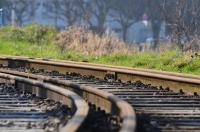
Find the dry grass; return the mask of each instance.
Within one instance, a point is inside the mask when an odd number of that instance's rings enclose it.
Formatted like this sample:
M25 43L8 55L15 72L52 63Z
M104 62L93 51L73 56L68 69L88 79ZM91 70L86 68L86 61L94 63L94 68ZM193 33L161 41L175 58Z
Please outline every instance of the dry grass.
M174 44L170 42L164 42L160 41L156 50L153 49L153 43L143 43L138 45L136 44L130 45L121 40L120 41L114 32L109 33L108 29L101 37L97 34L96 34L86 26L81 25L79 26L75 26L67 27L66 30L60 31L57 35L55 44L56 43L59 47L62 53L68 50L75 50L85 55L97 55L95 56L109 55L115 53L115 54L122 53L136 53L140 52L141 53L145 53L149 52L150 53L154 52L158 53L167 52L177 48L178 47ZM200 46L196 45L195 45L191 47L191 51L187 51L192 52L196 51L198 48L198 51Z
M89 28L85 26L81 26L77 27L75 26L71 26L73 27L69 27L57 34L56 43L60 48L62 52L63 52L68 49L76 50L86 55L108 55L114 53L134 53L139 51L139 49L137 45L132 46L128 45L124 42L118 39L114 32L110 33L108 33L108 29L100 38L100 36L92 32Z

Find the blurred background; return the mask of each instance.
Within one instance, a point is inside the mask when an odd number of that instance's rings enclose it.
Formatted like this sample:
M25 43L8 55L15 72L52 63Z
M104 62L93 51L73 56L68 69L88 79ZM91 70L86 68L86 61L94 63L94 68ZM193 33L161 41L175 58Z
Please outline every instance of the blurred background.
M193 44L197 44L199 33L199 10L200 0L0 0L1 16L1 25L24 26L29 24L34 23L41 25L50 25L54 26L59 30L65 29L66 27L84 25L86 26L95 33L101 36L104 32L110 33L113 31L115 32L118 38L129 44L138 44L146 42L154 43L153 44L154 49L160 41L165 42L171 41L175 41L179 47L187 43Z

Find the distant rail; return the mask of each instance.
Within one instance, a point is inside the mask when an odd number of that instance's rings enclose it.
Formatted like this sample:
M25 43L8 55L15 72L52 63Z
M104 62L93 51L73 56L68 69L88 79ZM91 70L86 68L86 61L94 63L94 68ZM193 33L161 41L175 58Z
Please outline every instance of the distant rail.
M115 66L98 64L85 63L79 62L67 61L46 59L32 58L9 56L0 56L0 64L9 66L10 65L14 66L33 67L39 69L50 70L48 71L54 70L59 71L59 72L64 74L67 72L74 72L79 73L83 75L93 75L100 78L104 78L106 74L109 78L117 79L121 79L123 81L135 81L140 80L145 83L148 84L157 85L157 86L161 85L164 87L169 87L174 90L178 92L180 88L186 92L195 92L193 91L200 93L200 76L185 74L170 72L146 69L132 68Z

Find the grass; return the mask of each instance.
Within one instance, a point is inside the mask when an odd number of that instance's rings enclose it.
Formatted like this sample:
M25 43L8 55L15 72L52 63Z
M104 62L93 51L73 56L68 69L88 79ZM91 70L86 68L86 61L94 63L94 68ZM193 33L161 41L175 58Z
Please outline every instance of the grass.
M0 28L0 54L5 55L21 56L58 59L93 63L114 65L119 66L123 66L135 68L140 68L153 69L165 71L169 71L199 75L200 75L200 59L195 56L192 60L190 56L194 53L188 52L182 55L175 46L171 46L170 44L160 45L158 52L154 52L150 49L146 49L146 51L140 52L137 45L132 46L128 45L121 41L117 39L113 33L110 34L106 33L101 37L96 34L92 32L86 27L70 27L63 31L57 32L54 27L43 27L33 24L22 28L16 27L12 27L8 26Z

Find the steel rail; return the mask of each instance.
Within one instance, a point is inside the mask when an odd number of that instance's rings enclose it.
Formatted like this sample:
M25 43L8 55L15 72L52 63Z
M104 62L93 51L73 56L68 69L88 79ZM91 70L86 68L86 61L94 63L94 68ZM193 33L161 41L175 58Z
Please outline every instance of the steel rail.
M88 100L88 101L93 103L98 106L109 112L119 115L122 119L123 120L122 125L120 131L123 132L131 132L135 130L136 128L136 117L133 109L131 105L115 96L113 94L97 89L92 88L94 87L80 85L78 84L67 81L58 80L50 78L39 76L41 75L34 75L25 73L21 73L13 71L5 70L0 69L2 73L7 73L19 76L20 75L26 77L30 76L28 77L31 79L35 79L46 82L47 83L53 83L55 86L56 82L60 87L61 84L66 88L71 90L77 93ZM43 63L47 69L48 67L48 70L53 69L57 69L61 70L60 68L62 67L62 73L65 69L64 73L66 73L66 68L67 68L65 64L61 64L57 65L57 63L49 63L49 61L28 59L19 59L15 58L9 59L11 58L4 58L8 60L7 65L17 66L24 66L38 68L42 68L40 67ZM0 63L0 64L5 65L7 64L4 63ZM2 62L1 58L0 62ZM84 66L85 68L88 66Z
M89 109L88 105L83 98L78 95L75 93L66 89L60 88L60 87L34 80L12 75L0 73L0 76L1 80L8 81L8 83L11 79L11 81L15 81L15 84L20 83L25 87L29 87L29 91L38 93L38 94L43 96L44 94L48 97L52 99L64 99L66 102L63 103L67 103L67 98L71 99L72 103L75 105L76 109L76 111L74 115L70 121L59 131L64 132L74 132L78 130L79 129L86 118L88 114ZM36 91L37 87L39 91L39 92ZM30 85L35 85L33 87L31 86ZM27 85L28 84L29 84L29 86ZM20 86L19 88L21 88ZM54 94L55 93L57 94Z
M134 68L122 67L106 65L86 63L79 62L63 61L57 60L39 59L20 57L21 58L14 56L0 56L0 64L7 66L7 65L22 66L32 68L32 67L40 69L45 68L45 70L56 70L60 72L61 73L72 72L76 71L76 73L79 73L83 75L95 75L96 77L103 78L106 76L104 75L109 75L115 79L120 79L123 81L134 81L141 80L143 83L148 84L157 85L157 86L161 85L164 87L169 87L175 91L176 92L180 89L185 90L183 91L188 93L193 92L195 92L193 91L200 93L200 76L194 75L185 74L169 72L153 70Z
M74 62L54 60L43 59L25 58L18 58L11 56L0 56L0 63L4 66L10 66L8 65L26 67L38 69L43 69L48 71L55 70L65 74L67 72L74 72L79 73L83 75L93 75L100 78L104 78L105 76L110 79L126 81L134 81L141 80L143 83L166 87L170 87L175 92L181 89L185 92L196 92L200 93L200 76L191 75L176 73L160 71L143 69L132 68L103 65L91 64L78 62ZM136 120L134 112L129 110L130 108L128 104L127 107L122 103L124 106L120 107L121 101L112 94L106 93L108 92L99 94L100 90L99 91L90 86L89 87L90 83L86 86L80 84L76 84L76 82L71 82L45 77L39 75L35 75L0 69L0 72L5 73L10 73L14 75L20 75L26 77L28 77L49 83L56 84L62 87L66 88L75 92L82 96L82 97L87 99L98 106L100 106L107 110L108 112L120 114L123 119L123 123L121 131L127 131L135 129ZM139 109L144 104L134 104L133 108ZM130 95L131 98L139 97L143 98L143 95L134 95ZM165 95L157 95L156 98L165 98ZM148 105L147 109L150 109L155 106L153 103L152 105ZM186 96L184 95L171 95L174 96ZM128 117L123 115L127 112ZM147 95L151 98L154 95ZM120 110L123 107L127 110ZM108 98L111 103L107 102ZM72 89L68 87L74 87ZM86 92L80 92L84 90ZM119 101L120 103L115 103ZM183 108L186 109L187 107ZM148 96L144 95L146 97ZM168 106L171 107L171 105ZM115 109L118 108L118 110Z
M131 105L112 94L102 90L96 89L90 86L86 86L74 83L71 82L66 80L62 80L54 79L50 77L47 77L39 75L30 74L16 71L6 70L0 69L1 74L2 73L6 73L24 77L28 77L32 79L39 80L45 82L45 84L48 83L55 85L59 85L59 86L70 90L78 94L84 98L105 110L106 110L107 113L110 113L120 115L123 121L122 124L120 131L121 132L131 132L135 131L136 127L136 117L133 109Z

